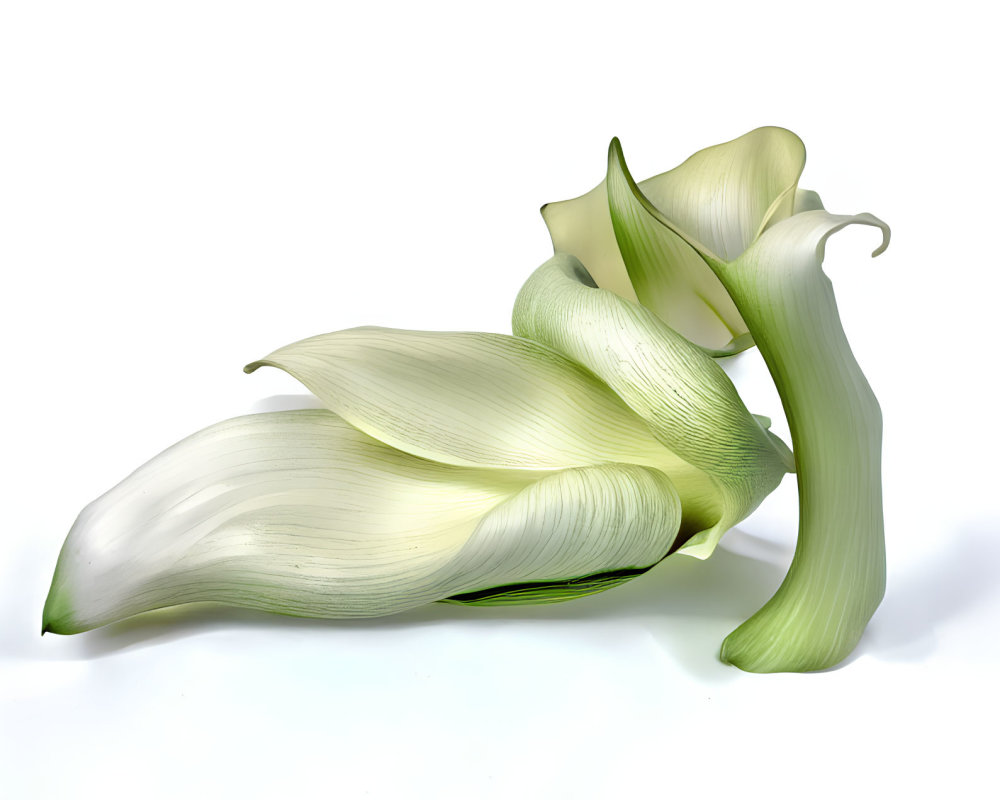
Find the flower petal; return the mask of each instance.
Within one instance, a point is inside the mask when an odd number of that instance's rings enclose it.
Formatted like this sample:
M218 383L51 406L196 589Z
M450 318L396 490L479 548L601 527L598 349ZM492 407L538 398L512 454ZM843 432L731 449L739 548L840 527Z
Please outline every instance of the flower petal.
M798 189L796 191L793 210L793 215L807 211L818 210L824 210L824 206L818 193L812 190ZM776 222L781 220L774 220Z
M626 299L636 301L637 296L616 241L609 210L607 180L602 180L598 186L580 197L565 201L548 203L542 207L541 214L550 234L555 252L573 254L585 265L597 285Z
M649 202L629 174L619 142L614 139L609 150L607 186L610 214L619 249L639 301L686 338L708 350L712 356L730 355L753 345L752 339L731 298L701 255L682 233L665 225L662 216Z
M693 470L670 475L682 499L688 538L681 551L706 558L727 529L751 512L792 467L791 453L748 412L732 384L719 365L647 309L596 287L581 263L573 256L558 253L531 276L521 291L514 306L513 327L516 334L544 342L584 366L608 384L647 424L658 439Z
M457 553L484 514L529 483L506 473L465 470L422 461L374 441L323 409L251 415L216 424L170 447L83 510L68 536L60 556L45 612L47 626L58 633L85 630L148 609L205 599L297 615L323 611L363 614L388 602L393 590L385 584L387 574L405 582L408 575L435 568L444 555ZM330 591L333 581L341 587L340 594ZM404 597L409 589L404 584L396 593Z
M665 555L678 528L678 500L667 478L659 471L631 465L608 465L553 474L460 468L419 459L377 442L325 410L307 410L256 415L222 422L186 439L152 460L83 511L63 546L45 609L44 629L62 633L80 632L147 610L184 603L210 601L300 616L351 617L388 614L454 595L521 581L562 581L607 571L645 569Z
M674 169L640 184L641 192L663 215L687 235L723 260L730 260L740 255L772 221L778 221L792 215L797 184L805 163L805 149L801 140L792 132L778 127L761 127L731 141L701 150Z
M545 470L620 461L668 468L677 460L655 440L645 424L609 388L585 370L543 344L498 334L407 331L368 327L336 332L294 343L247 367L249 372L264 364L279 367L296 377L331 410L370 435L400 450L445 463L484 467Z
M796 135L782 128L764 127L729 142L700 151L673 170L636 184L627 172L617 139L612 142L607 177L597 188L578 198L544 206L542 212L556 250L578 257L600 287L650 307L673 328L716 355L729 355L753 345L745 326L728 296L697 253L723 260L736 257L770 225L791 215L795 209L798 179L804 165L806 150Z
M605 464L597 466L564 470L542 478L487 515L448 571L460 569L461 575L482 575L472 592L467 588L450 599L481 604L557 602L607 589L644 572L667 555L681 523L681 501L669 478L659 470L628 464Z

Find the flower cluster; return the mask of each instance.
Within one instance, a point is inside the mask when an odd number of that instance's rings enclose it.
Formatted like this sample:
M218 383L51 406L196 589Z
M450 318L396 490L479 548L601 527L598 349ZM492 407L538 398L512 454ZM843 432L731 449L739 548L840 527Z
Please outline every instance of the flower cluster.
M295 376L323 403L324 410L274 412L228 420L193 435L153 459L82 511L63 545L44 612L43 630L77 633L148 610L197 601L212 601L299 616L354 617L385 615L435 601L487 604L555 602L597 592L639 575L674 553L707 558L726 531L752 512L787 472L798 472L801 512L799 544L789 576L773 599L725 641L722 658L752 671L819 669L837 663L852 650L885 589L879 474L880 420L878 406L849 350L821 264L825 238L849 223L886 226L870 215L840 217L825 212L816 194L797 188L806 153L799 139L784 129L764 128L696 154L674 170L638 184L630 176L617 139L611 143L606 180L580 198L543 207L556 254L531 275L514 303L513 336L362 328L327 334L289 345L246 367L274 366ZM715 359L757 344L771 370L789 420L795 455L745 405Z

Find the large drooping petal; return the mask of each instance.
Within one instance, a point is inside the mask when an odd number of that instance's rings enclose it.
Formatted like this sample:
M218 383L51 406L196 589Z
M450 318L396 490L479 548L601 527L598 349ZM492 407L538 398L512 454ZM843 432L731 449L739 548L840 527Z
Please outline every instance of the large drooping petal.
M548 204L541 209L556 251L577 255L599 286L653 308L667 323L694 342L720 354L735 352L751 344L744 324L712 274L693 250L724 258L737 257L766 227L793 214L798 180L806 155L800 139L782 128L762 127L735 140L700 151L675 169L639 183L635 193L681 236L651 235L650 220L631 204L627 175L617 142L613 142L607 178L594 190L574 200ZM615 238L616 229L626 224L645 231L645 261L630 264L619 250L621 235ZM618 213L608 205L617 193Z
M544 470L611 462L639 463L669 469L678 460L657 442L646 425L607 386L583 368L543 344L499 334L411 331L366 327L324 334L289 345L246 367L250 372L262 365L280 367L298 379L330 409L364 432L403 451L445 463L485 467Z
M596 374L641 418L664 446L694 469L673 479L684 504L686 542L680 551L707 558L725 531L752 511L793 467L790 451L749 413L724 371L704 352L667 326L652 311L595 286L581 262L571 255L557 254L531 276L518 295L513 316L514 333L548 344Z
M882 597L885 585L885 559L880 472L881 416L879 405L851 351L839 317L832 285L821 269L827 237L849 224L861 224L881 228L884 242L872 255L879 255L889 243L889 227L871 215L839 216L811 209L777 223L734 262L712 264L742 312L770 370L782 400L795 450L800 502L799 538L792 566L774 598L724 641L722 659L751 671L801 671L835 666L853 650Z
M209 601L300 616L352 617L388 614L433 601L508 585L578 582L608 572L633 574L651 566L668 552L679 523L679 500L663 472L638 466L609 464L554 473L475 469L435 463L400 452L365 435L324 409L255 415L226 421L189 437L150 461L82 512L64 544L44 612L44 629L66 634L90 629L146 610L192 602Z

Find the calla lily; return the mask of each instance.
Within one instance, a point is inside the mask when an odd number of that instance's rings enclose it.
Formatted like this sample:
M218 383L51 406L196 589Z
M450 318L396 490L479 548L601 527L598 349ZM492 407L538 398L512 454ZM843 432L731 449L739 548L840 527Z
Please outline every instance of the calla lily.
M541 268L522 293L520 313L538 327L540 341L491 334L419 332L364 328L324 335L285 347L246 368L274 365L299 378L329 409L263 414L229 420L194 435L156 457L82 512L64 543L44 612L44 629L65 634L82 631L151 609L207 600L300 616L353 617L389 614L441 599L472 604L550 602L600 591L642 573L677 549L707 555L724 530L752 511L792 465L789 452L745 407L719 365L648 312L589 284L585 272L573 256L558 256ZM609 328L623 323L615 347L620 363L601 363L599 353ZM549 297L546 281L564 284Z
M611 142L606 181L583 197L542 207L556 251L577 255L599 284L625 298L633 298L712 355L726 355L756 342L775 382L791 429L800 499L799 539L790 571L773 599L725 640L721 658L748 671L813 671L837 664L853 650L885 591L885 561L880 472L881 416L877 401L852 354L838 314L832 288L821 267L827 238L847 225L860 224L881 228L883 239L876 256L888 246L889 227L869 213L843 217L825 212L817 194L797 188L806 153L797 136L781 128L761 128L733 141L697 153L674 170L638 184L630 177L618 140Z
M648 307L679 333L716 355L730 355L754 344L738 307L700 253L697 242L704 242L724 259L738 256L768 227L793 214L797 204L811 203L812 193L796 191L805 160L805 148L797 136L781 128L760 128L734 141L700 151L672 170L639 183L635 195L674 223L680 236L665 236L657 230L659 223L643 209L626 202L610 205L608 199L630 189L617 139L612 144L612 159L607 176L595 189L574 200L546 204L541 210L557 252L573 253L582 261L599 286Z

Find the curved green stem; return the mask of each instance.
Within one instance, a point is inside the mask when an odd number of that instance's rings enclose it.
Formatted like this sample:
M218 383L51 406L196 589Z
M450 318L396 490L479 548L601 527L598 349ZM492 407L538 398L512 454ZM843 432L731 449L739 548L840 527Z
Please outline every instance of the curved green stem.
M736 303L775 381L790 428L796 463L801 515L797 545L790 571L774 596L723 642L721 660L752 672L802 671L824 669L839 663L854 649L885 591L885 558L880 465L882 423L878 403L852 353L839 317L831 284L819 267L825 238L848 223L882 224L869 217L836 218L821 211L796 216L777 227L792 228L775 236L766 235L736 262L711 264ZM817 213L825 219L800 220Z

